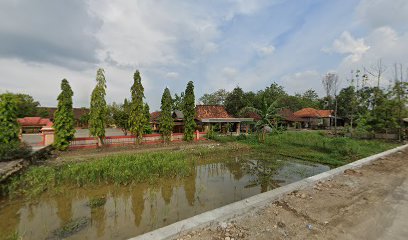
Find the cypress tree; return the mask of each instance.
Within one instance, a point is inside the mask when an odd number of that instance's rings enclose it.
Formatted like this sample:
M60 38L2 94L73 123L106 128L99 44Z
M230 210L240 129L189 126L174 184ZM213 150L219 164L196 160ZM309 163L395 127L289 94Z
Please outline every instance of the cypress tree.
M72 103L73 92L67 80L63 79L61 83L61 90L62 90L57 99L58 101L58 106L56 112L55 110L54 119L55 139L54 146L59 150L66 150L68 147L70 142L73 138L75 133L74 124L73 101Z
M103 143L103 139L105 136L105 121L107 113L107 106L105 98L106 92L106 82L104 74L104 70L101 68L97 70L97 74L96 79L97 83L92 93L91 98L90 109L89 126L90 134L98 138L98 146L101 146Z
M144 106L143 102L144 94L144 89L141 80L140 72L137 69L134 75L134 82L131 88L131 100L130 109L129 124L131 133L136 137L136 143L140 143L142 139L144 130L145 123Z
M145 115L144 122L145 120L144 125L144 134L148 134L152 133L150 122L150 109L148 104L146 102L144 105L144 117Z
M171 141L171 136L174 124L172 116L172 108L173 102L169 89L166 87L163 93L161 100L161 111L159 119L160 133L162 134L163 140L167 143Z
M0 144L10 144L19 140L18 138L19 132L20 127L17 121L17 103L11 93L0 94Z
M195 101L194 90L194 86L192 81L189 81L187 85L185 92L184 100L183 103L184 127L184 140L187 141L192 141L194 138L194 132L196 125L195 120L194 122L195 116Z

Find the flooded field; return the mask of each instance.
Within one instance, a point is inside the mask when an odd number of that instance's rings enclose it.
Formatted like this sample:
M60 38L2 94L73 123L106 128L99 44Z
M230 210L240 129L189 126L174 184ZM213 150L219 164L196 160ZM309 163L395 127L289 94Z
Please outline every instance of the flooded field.
M51 193L47 192L36 198L29 200L2 200L0 204L0 236L16 232L25 239L126 239L164 226L209 210L255 195L328 170L328 166L317 164L312 164L296 160L252 154L233 156L211 163L197 165L192 176L182 179L162 179L153 184L144 183L128 186L100 185L78 188L74 186L63 186L56 192Z

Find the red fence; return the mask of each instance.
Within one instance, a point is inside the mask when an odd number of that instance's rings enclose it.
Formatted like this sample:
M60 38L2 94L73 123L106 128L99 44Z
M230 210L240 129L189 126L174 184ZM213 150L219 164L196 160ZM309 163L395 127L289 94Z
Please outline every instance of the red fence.
M103 141L105 146L122 146L130 144L134 144L136 140L134 135L128 135L126 136L109 136L105 137ZM70 149L93 148L97 148L97 139L93 137L84 137L80 138L74 138L70 143ZM144 134L142 140L142 144L155 144L164 143L160 134ZM184 133L174 133L172 136L172 142L179 142L183 140ZM195 132L195 141L201 140L205 140L204 136L207 134L204 132Z

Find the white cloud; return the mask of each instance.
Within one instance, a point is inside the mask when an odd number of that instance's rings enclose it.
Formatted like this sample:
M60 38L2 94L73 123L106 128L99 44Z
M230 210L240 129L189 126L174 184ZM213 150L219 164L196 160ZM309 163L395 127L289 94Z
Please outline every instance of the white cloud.
M62 79L66 78L69 82L74 92L74 96L73 98L75 107L89 106L90 94L95 84L96 69L91 71L82 71L72 70L46 63L42 63L34 64L15 59L0 59L1 89L4 91L24 93L32 95L35 99L39 101L42 106L57 106L57 97L60 92L60 84Z
M224 67L222 70L222 74L225 78L230 79L232 79L237 76L238 72L236 68L230 67Z
M166 78L173 79L177 79L179 77L179 73L175 72L170 72L166 73Z
M320 73L314 70L308 70L306 71L298 72L291 74L284 75L281 79L281 83L289 93L301 93L309 89L314 89L318 93L322 93L321 84L320 86L322 76Z
M387 26L392 26L395 28L401 27L407 29L408 15L408 0L391 0L393 1L385 0L362 0L359 4L356 9L356 17L358 22L373 29L380 27Z
M264 56L270 55L274 53L275 49L276 48L272 45L266 45L262 46L255 46L255 48L259 55Z
M323 51L328 52L334 52L344 54L348 54L346 58L348 62L349 61L356 62L360 60L363 54L369 50L370 46L366 45L366 44L363 38L356 39L347 31L346 31L341 34L339 38L335 40L334 41L331 48L327 48L323 49Z

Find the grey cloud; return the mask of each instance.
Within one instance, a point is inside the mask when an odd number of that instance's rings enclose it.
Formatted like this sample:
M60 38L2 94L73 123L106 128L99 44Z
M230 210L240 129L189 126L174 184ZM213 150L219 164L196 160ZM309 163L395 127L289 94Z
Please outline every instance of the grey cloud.
M87 2L80 0L61 1L49 0L40 0L36 1L26 0L7 0L0 2L0 57L5 58L17 58L25 61L50 63L74 69L83 69L98 63L97 51L102 47L94 35L101 26L102 22L89 13Z

